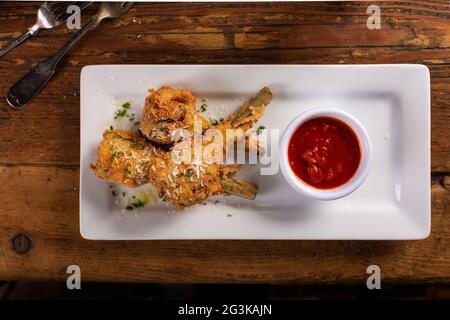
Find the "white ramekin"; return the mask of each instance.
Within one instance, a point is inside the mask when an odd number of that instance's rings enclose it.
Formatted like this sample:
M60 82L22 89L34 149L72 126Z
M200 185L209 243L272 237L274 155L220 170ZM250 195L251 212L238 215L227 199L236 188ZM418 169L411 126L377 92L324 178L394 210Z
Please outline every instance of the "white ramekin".
M360 186L368 175L370 169L372 157L372 145L368 133L361 123L354 117L347 113L337 109L315 109L305 112L293 119L285 130L281 139L280 148L280 165L284 176L292 188L302 195L312 198L322 200L330 200L342 198L350 194ZM359 141L361 152L361 160L357 170L351 179L344 184L336 188L330 189L318 189L302 181L293 171L289 162L288 155L288 149L291 138L297 128L307 121L317 117L331 117L342 121L351 127L356 134Z

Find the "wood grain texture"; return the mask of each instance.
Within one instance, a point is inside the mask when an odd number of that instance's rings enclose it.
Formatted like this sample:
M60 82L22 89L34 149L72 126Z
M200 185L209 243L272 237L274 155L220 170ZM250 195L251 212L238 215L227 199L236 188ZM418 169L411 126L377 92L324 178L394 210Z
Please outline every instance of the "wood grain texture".
M383 273L383 281L450 281L450 227L448 223L450 212L450 190L443 188L443 179L436 179L432 187L432 235L427 240L413 241L87 241L80 238L78 218L78 170L74 168L37 167L33 166L0 167L0 193L2 197L0 245L0 273L3 279L65 279L67 265L76 264L81 267L83 280L116 281L191 282L274 282L330 283L337 282L359 282L366 278L366 267L372 264L380 265ZM30 250L23 255L11 249L11 241L18 234L26 235L32 242Z
M43 31L37 38L27 42L0 60L0 275L0 279L64 279L66 267L71 264L81 265L84 280L116 281L195 282L291 282L315 283L356 282L366 278L365 268L371 264L381 265L385 281L450 281L449 171L450 165L450 13L448 0L435 1L388 1L376 2L382 9L382 30L370 30L366 28L368 2L274 3L162 3L137 4L124 18L102 24L96 31L89 34L72 51L54 77L35 101L21 111L13 110L6 105L4 95L9 86L37 63L57 50L75 32L64 28ZM429 67L431 76L432 122L432 149L431 168L434 173L432 189L432 232L429 239L420 241L169 241L124 242L85 241L80 238L78 223L79 139L79 74L84 65L112 63L173 64L178 63L247 64L422 63ZM37 2L1 2L0 7L0 48L34 22ZM31 239L30 249L22 239L14 248L11 240L18 234Z
M382 11L382 30L370 30L366 29L367 3L218 3L214 4L188 3L174 5L166 3L139 4L121 19L105 23L88 35L72 52L55 77L27 110L15 111L9 108L0 96L0 121L3 137L0 142L2 152L1 163L58 164L78 165L79 133L78 115L79 97L79 75L82 67L91 64L120 63L262 63L301 63L313 64L336 63L424 63L430 68L432 83L432 171L450 172L450 144L448 122L450 118L450 66L450 12L446 1L398 1L379 3ZM0 66L0 95L30 68L60 47L74 31L61 28L42 32L37 38L27 42L2 60ZM1 26L0 45L4 45L34 22L36 4L7 2L2 4L0 19ZM44 123L52 123L45 131L38 127Z

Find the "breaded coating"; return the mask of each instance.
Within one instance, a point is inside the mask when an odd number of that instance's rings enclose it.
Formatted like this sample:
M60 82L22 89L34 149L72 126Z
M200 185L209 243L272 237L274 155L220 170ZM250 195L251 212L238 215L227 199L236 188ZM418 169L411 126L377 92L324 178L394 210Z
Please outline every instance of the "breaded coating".
M234 195L248 199L254 199L258 189L255 184L233 178L234 173L241 168L213 161L215 153L219 152L222 160L227 149L226 145L219 143L214 137L201 135L202 152L199 160L195 156L195 138L180 141L169 148L154 143L163 143L164 139L157 138L153 133L155 129L156 119L172 119L171 126L164 127L165 133L170 135L177 125L183 126L187 125L189 130L193 130L193 122L198 113L190 107L195 106L195 99L189 91L164 87L155 91L147 98L146 107L147 122L141 128L146 127L148 131L142 134L136 132L119 130L107 131L103 134L103 139L98 148L98 157L95 165L91 164L91 168L96 176L114 183L135 187L148 183L153 184L157 190L159 197L166 201L178 210L205 201L209 196L218 195ZM264 87L256 96L247 103L235 114L231 115L221 124L214 126L220 133L225 134L226 129L240 128L244 130L250 129L262 115L272 96L270 89ZM208 158L204 150L209 149L214 150L212 159ZM190 151L185 159L183 155L186 150Z
M217 164L195 164L175 163L172 158L171 152L163 150L151 144L147 139L135 132L119 130L107 131L103 134L103 140L98 149L98 157L95 165L91 164L91 168L96 176L113 183L126 185L130 187L136 187L150 182L156 187L159 197L168 202L178 210L206 200L209 196L234 194L243 197L253 199L257 191L256 185L246 182L238 182L230 177L238 170L239 166L225 166ZM235 183L237 188L232 189Z
M163 87L157 90L149 90L149 95L145 101L144 110L141 117L140 124L141 132L150 140L160 144L171 144L179 140L171 134L178 129L185 129L191 132L194 130L194 121L202 121L203 125L207 125L207 120L197 113L195 109L196 98L192 95L191 91L183 89L177 89L169 87Z

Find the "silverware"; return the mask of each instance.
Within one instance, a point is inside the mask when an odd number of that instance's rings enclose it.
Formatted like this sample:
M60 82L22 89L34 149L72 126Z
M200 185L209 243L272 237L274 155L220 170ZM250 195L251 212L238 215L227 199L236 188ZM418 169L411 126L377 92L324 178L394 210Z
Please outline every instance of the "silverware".
M53 56L35 66L32 70L14 84L7 93L6 98L9 105L16 108L22 107L32 100L51 78L55 71L55 69L58 64L65 55L76 43L80 39L90 30L98 26L102 20L109 18L116 18L128 11L133 4L132 2L113 2L115 3L102 2L98 11L81 30L80 30Z
M92 3L90 2L44 2L39 8L37 14L36 22L33 26L28 29L28 31L16 39L6 47L0 50L0 58L7 54L10 51L26 40L31 37L36 36L41 29L50 29L55 27L65 22L72 14L67 13L68 6L75 4L82 10Z

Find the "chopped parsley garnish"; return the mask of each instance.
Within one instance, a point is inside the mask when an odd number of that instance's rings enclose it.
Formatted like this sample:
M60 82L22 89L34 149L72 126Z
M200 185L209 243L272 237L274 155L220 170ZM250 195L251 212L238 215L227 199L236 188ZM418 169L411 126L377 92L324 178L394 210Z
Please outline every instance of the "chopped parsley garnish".
M204 102L200 107L200 112L205 112L207 107L207 106Z
M221 123L225 122L224 121L224 118L220 118L219 121Z
M164 118L156 120L156 123L160 123L173 122L173 120L168 118Z
M114 119L118 119L117 118L126 116L131 120L129 121L134 121L136 116L133 112L133 114L128 114L128 110L130 107L130 103L128 102L124 103L123 103L120 108L116 110Z
M257 135L260 135L265 128L266 130L266 127L264 126L259 126L256 132Z
M128 168L125 168L124 171L125 173L130 174L133 172Z
M126 210L133 210L139 208L141 208L145 206L145 204L142 200L138 199L138 200L132 203L126 207ZM134 196L133 198L135 198Z
M116 191L112 191L112 194L115 198L117 195Z
M136 202L132 203L132 206L135 208L141 208L145 206L145 204L142 200L138 199Z
M135 125L139 125L141 123L138 121L133 124Z
M191 168L187 169L186 169L184 173L184 174L186 177L190 177L193 176L194 172L195 171Z
M132 143L130 146L135 149L143 150L144 148L144 146L138 143Z
M145 160L141 161L141 164L146 165L148 164L148 160Z
M115 115L116 115L115 119L117 119L117 117L123 117L127 114L127 110L125 109L119 109L117 110Z
M113 126L111 125L110 127L110 131L112 131L113 130Z
M185 175L184 174L183 172L179 172L176 176L177 179Z
M122 192L122 196L125 197L126 196L126 192Z
M215 126L219 124L219 121L216 119L210 119L210 124L211 124Z
M114 158L119 158L123 153L120 151L114 151L112 155L113 155Z
M132 114L128 114L126 115L128 119L132 122L136 120L135 119L136 115L134 113Z

